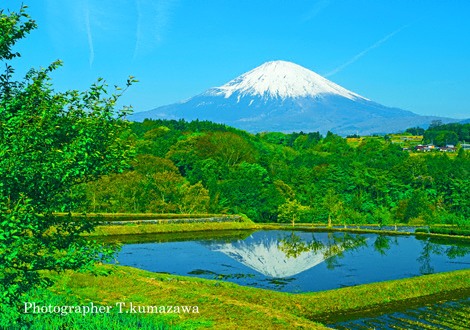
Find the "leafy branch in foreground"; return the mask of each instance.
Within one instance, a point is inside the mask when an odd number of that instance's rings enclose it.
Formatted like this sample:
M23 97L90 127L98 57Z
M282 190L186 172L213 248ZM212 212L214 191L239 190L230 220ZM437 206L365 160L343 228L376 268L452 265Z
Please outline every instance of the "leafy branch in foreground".
M82 269L91 266L95 261L106 259L114 250L98 243L87 241L80 234L92 231L94 224L85 218L57 217L52 213L57 211L68 212L73 208L72 188L81 183L93 181L107 174L121 172L127 167L132 154L132 148L121 136L127 128L126 116L130 111L130 107L115 111L117 101L125 90L117 88L113 94L109 93L105 81L100 79L85 92L74 90L59 93L54 91L49 75L62 64L59 60L44 69L31 69L21 81L14 81L14 70L7 62L20 54L11 52L12 46L37 26L22 7L18 13L0 13L0 60L5 63L6 69L0 76L0 314L15 316L15 306L21 303L22 295L39 286L46 285L50 282L39 275L42 270L62 271L68 269ZM135 81L132 76L127 82L126 89Z

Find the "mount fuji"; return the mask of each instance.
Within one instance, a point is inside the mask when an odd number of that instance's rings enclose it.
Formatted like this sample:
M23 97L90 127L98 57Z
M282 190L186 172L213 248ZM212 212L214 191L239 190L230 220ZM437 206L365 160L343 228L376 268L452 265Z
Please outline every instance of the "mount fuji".
M292 62L280 61L265 62L264 64L230 81L222 86L209 89L201 94L184 101L150 110L133 114L130 119L136 121L141 121L145 119L164 119L207 120L228 125L251 132L275 131L284 132L302 131L307 132L318 131L323 134L329 131L342 135L355 134L391 133L413 127L426 127L434 120L439 119L444 123L457 121L449 118L422 116L409 111L384 106L348 90L305 68Z

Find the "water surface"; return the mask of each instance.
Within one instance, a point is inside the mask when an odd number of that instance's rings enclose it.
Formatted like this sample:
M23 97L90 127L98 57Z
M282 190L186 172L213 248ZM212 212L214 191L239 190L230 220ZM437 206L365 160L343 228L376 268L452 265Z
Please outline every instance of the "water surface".
M449 301L421 306L423 307L409 309L397 312L386 313L375 317L361 318L330 324L326 326L336 329L381 329L385 330L400 329L406 330L413 329L441 329L445 330L454 329L470 329L470 298L453 301Z
M259 231L244 235L239 233L229 236L212 238L199 236L192 239L186 236L180 241L171 241L178 238L158 240L158 236L153 236L156 242L149 242L148 236L143 243L124 244L116 259L120 264L157 272L230 281L238 284L287 292L312 292L387 280L398 279L433 273L470 268L470 243L465 241L456 241L439 239L418 239L413 236L391 236L375 234L325 233L275 230L273 231Z

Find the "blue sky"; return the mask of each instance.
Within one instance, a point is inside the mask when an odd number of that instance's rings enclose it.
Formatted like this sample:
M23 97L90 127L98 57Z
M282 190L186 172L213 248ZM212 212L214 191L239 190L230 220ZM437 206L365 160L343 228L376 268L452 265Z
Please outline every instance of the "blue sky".
M28 11L40 27L17 46L23 57L13 63L18 73L25 72L28 68L46 66L55 59L62 59L65 65L54 74L54 85L57 90L72 89L85 89L99 77L105 78L110 85L123 85L129 75L136 76L140 82L127 91L121 102L133 105L135 111L142 111L183 100L200 93L211 87L219 86L241 74L271 60L285 60L294 62L320 74L348 89L372 100L388 106L398 107L421 114L466 118L470 116L470 0L443 1L431 0L318 0L314 1L260 0L92 0L70 1L48 0L5 0L0 7L17 10L22 2L30 7Z

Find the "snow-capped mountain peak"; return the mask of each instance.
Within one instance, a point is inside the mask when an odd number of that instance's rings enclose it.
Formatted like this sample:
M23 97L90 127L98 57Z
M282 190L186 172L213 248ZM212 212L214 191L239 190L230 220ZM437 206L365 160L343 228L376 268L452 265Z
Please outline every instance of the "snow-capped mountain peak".
M410 127L427 127L432 120L439 119L446 123L456 121L449 118L442 118L421 116L409 111L385 106L367 99L338 85L299 65L284 61L274 61L265 63L258 67L237 77L222 86L209 89L202 93L183 101L132 115L132 120L143 120L147 118L198 120L207 120L228 125L254 133L270 131L287 132L319 132L324 135L329 131L342 135L355 134L370 134L398 132Z
M281 98L316 97L324 95L338 95L352 100L365 98L342 87L326 79L314 72L294 63L285 61L272 61L267 62L256 68L232 80L220 87L216 87L209 90L205 93L206 95L221 96L228 98L233 95L246 96L258 96L264 98Z

